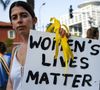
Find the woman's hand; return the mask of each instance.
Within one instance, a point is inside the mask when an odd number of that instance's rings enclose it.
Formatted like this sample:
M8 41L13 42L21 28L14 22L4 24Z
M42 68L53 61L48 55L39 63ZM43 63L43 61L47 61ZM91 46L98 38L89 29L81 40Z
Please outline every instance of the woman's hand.
M68 39L71 35L71 34L66 32L65 29L61 28L60 27L59 32L61 36L62 37L66 36Z

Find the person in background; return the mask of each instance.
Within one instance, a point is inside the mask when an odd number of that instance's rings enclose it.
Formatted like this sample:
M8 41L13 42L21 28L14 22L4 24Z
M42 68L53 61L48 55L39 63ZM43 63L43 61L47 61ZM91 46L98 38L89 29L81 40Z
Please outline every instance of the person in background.
M86 38L93 39L99 39L99 31L97 27L92 27L87 30L87 34Z
M9 71L10 63L10 56L5 55L5 53L7 49L6 44L4 42L0 42L0 90L6 90L6 88L8 80Z
M28 39L29 35L30 29L35 29L35 25L37 21L37 19L33 10L29 4L23 1L17 1L13 3L12 3L9 10L9 17L13 27L16 32L18 32L22 40L22 43L18 46L14 48L12 52L11 63L10 74L7 86L7 90L21 90L21 83L23 75L25 61L27 50ZM65 35L66 34L67 34L64 29L60 28L59 28L61 36Z

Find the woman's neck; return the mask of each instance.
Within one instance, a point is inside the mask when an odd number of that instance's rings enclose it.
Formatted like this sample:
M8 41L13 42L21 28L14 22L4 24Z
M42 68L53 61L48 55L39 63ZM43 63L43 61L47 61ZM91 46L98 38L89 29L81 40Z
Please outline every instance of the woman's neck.
M24 43L28 43L28 36L22 36L22 42Z

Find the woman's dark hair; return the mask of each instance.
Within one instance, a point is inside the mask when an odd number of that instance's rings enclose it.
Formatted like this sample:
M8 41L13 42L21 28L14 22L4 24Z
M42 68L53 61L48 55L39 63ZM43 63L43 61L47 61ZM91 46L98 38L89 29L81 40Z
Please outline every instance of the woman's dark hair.
M92 27L88 29L87 32L87 38L96 39L100 38L99 37L99 32L97 27Z
M35 14L33 9L27 2L21 1L15 1L17 2L13 2L10 7L9 12L9 17L11 21L11 11L13 7L17 6L21 6L22 7L30 13L33 19L35 16ZM33 25L33 30L35 27L35 25Z
M7 48L5 43L4 42L0 42L0 53L4 54L6 52Z

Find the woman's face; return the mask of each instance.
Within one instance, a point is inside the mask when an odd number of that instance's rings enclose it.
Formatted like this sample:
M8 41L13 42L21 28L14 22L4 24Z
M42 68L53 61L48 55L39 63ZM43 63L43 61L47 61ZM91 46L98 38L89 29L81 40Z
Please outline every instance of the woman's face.
M29 35L29 32L33 25L33 20L31 14L26 10L24 8L20 6L16 6L12 8L11 13L11 21L14 29L21 35Z

